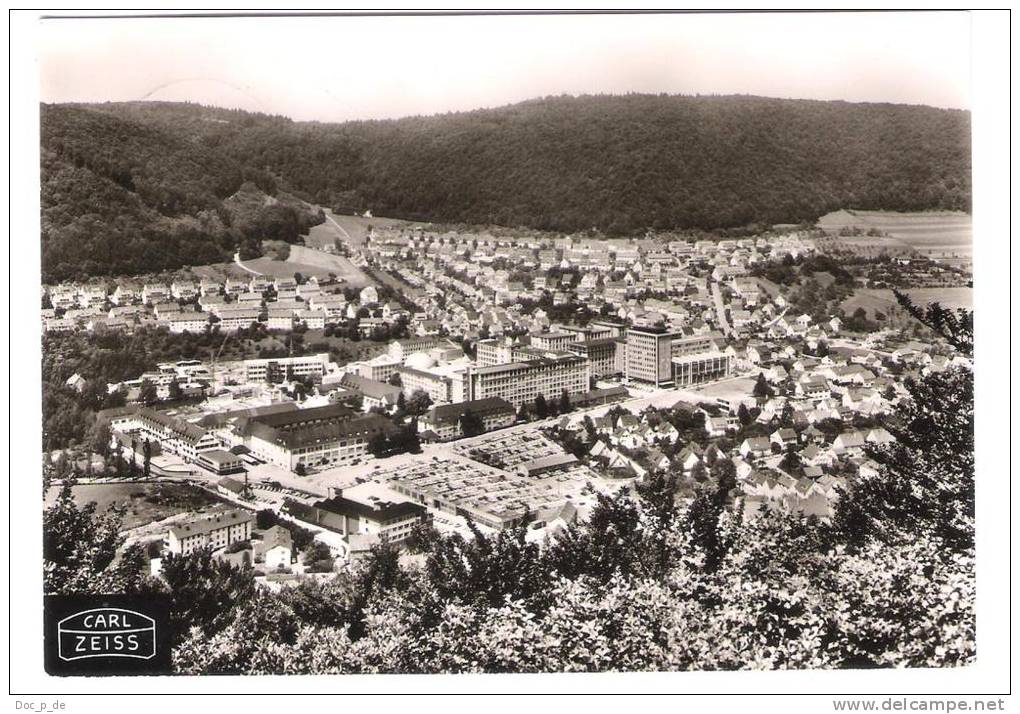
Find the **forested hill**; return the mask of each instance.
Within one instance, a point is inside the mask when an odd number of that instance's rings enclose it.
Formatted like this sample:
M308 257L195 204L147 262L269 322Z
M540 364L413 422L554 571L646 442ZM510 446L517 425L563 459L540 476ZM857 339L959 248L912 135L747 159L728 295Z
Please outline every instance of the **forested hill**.
M172 207L201 208L214 204L245 175L271 189L280 186L308 200L343 210L372 210L375 214L438 221L500 224L566 231L595 227L618 235L654 228L720 228L755 223L797 223L842 207L895 210L944 209L970 210L970 114L918 106L772 99L742 96L702 97L627 95L546 98L495 109L395 120L324 124L182 104L136 103L44 108L44 118L60 115L62 122L44 122L44 149L66 144L61 130L78 125L67 116L84 113L102 126L124 122L143 135L145 146L122 144L106 147L105 155L143 151L130 173L142 166L167 192L177 191ZM131 192L126 176L108 176ZM44 194L49 170L44 159Z
M323 218L305 203L279 190L272 176L211 147L201 135L186 135L146 122L76 106L43 106L41 116L41 181L42 275L45 282L102 275L133 274L231 259L237 249L246 257L259 253L262 238L292 241Z

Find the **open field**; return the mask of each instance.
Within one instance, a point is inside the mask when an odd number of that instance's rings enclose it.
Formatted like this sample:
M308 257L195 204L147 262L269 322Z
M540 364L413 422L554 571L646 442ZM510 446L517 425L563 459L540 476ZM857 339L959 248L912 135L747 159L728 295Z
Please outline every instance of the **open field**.
M973 305L973 289L968 287L943 287L939 288L918 288L905 290L914 302L920 305L924 305L934 302L938 302L944 307L953 309L962 308L971 309Z
M859 308L863 308L869 320L874 320L876 311L887 315L898 306L891 290L885 289L857 289L855 293L843 301L840 306L844 314L851 315Z
M905 291L915 303L922 306L934 302L938 302L948 309L972 308L973 289L965 287L946 287L944 288L913 288ZM842 302L840 306L845 314L851 314L859 307L863 307L869 319L873 319L876 310L888 315L891 309L899 308L891 289L860 289L856 290L854 294Z
M305 274L323 275L332 273L354 287L364 287L372 282L369 276L352 264L350 260L342 256L328 253L309 247L293 245L287 263L304 266L305 270L314 271Z
M166 518L173 515L214 505L223 501L205 490L192 485L175 483L115 483L111 484L80 484L73 487L72 492L76 503L81 506L93 501L97 504L96 513L105 513L114 505L127 507L122 524L123 531ZM43 500L47 507L54 502L60 487L51 487Z
M815 281L823 287L827 287L835 281L835 277L830 273L826 271L817 271L812 274Z
M734 402L752 395L756 379L748 377L738 377L709 384L702 387L691 387L687 390L709 399L723 399Z
M227 278L238 279L246 279L251 277L251 274L245 271L233 263L217 263L213 264L198 266L191 266L186 270L197 279L223 280Z
M320 249L334 245L336 239L339 238L350 245L352 249L357 249L364 245L370 227L381 228L415 224L398 219L380 217L366 218L365 217L336 214L328 209L322 208L327 218L324 223L311 228L305 242L307 246Z
M285 277L292 277L298 272L307 277L326 278L331 272L352 286L360 288L373 282L366 274L351 263L347 258L298 245L290 245L290 256L285 262L266 256L242 262L247 270L234 263L221 263L190 267L190 272L199 279L208 279L223 280L227 278L248 280L252 275L251 271L274 278Z
M285 261L279 261L269 257L262 257L242 262L251 271L274 278L281 277L293 277L295 272L300 272L307 277L314 276L325 276L330 272L314 265L289 260ZM234 263L220 263L204 266L197 266L190 269L199 278L222 280L226 278L248 280L253 274Z
M816 224L827 233L835 235L843 228L857 228L866 231L874 229L888 235L879 237L865 236L838 237L839 241L851 246L866 248L910 249L932 258L955 264L969 264L971 260L973 240L972 231L972 216L963 213L947 211L906 213L878 211L842 210L822 216Z

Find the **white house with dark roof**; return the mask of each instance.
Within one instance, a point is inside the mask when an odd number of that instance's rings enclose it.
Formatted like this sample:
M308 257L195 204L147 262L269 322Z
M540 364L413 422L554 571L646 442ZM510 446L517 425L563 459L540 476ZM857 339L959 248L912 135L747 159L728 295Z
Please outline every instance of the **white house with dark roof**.
M172 297L179 299L189 299L198 296L198 287L191 281L175 281L171 283L170 289Z
M766 437L751 437L743 441L739 448L739 452L744 458L761 457L770 454L772 442Z
M781 428L770 434L770 441L783 449L798 443L798 437L796 431L790 428Z
M121 306L132 305L141 301L141 290L136 284L130 283L119 283L113 292L110 298L114 305Z
M171 297L170 292L167 286L162 284L151 283L143 286L141 295L143 303L147 305L153 305L158 303L167 302Z
M289 567L293 559L293 544L291 535L289 530L279 525L274 525L263 533L262 539L254 544L254 552L255 562L263 564L267 570Z
M838 454L848 452L858 452L862 450L866 442L866 436L863 432L857 431L852 431L839 434L834 440L832 444L833 450Z

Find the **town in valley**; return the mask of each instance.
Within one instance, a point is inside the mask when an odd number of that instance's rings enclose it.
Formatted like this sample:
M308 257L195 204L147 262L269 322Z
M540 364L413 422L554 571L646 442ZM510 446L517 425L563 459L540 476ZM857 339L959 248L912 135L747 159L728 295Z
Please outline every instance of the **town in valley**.
M648 233L644 238L611 238L594 231L570 235L489 227L444 226L324 211L310 234L273 257L149 274L43 285L41 318L47 354L71 339L112 346L159 341L162 351L140 357L142 367L114 382L63 363L55 389L93 405L95 423L83 438L49 439L45 459L47 504L69 478L76 501L125 510L123 548L139 544L157 578L163 557L211 549L216 557L252 571L261 587L278 589L350 569L382 544L395 548L408 568L421 561L419 542L427 531L465 536L525 527L527 540L544 547L590 512L600 496L624 492L659 472L676 475L678 503L729 479L725 505L749 523L766 507L826 521L847 484L878 469L867 450L895 440L886 425L906 393L904 380L970 364L970 359L908 317L890 297L869 303L865 298L896 289L919 299L969 300L970 265L956 256L888 247L862 253L866 232L807 225L775 226L730 237Z

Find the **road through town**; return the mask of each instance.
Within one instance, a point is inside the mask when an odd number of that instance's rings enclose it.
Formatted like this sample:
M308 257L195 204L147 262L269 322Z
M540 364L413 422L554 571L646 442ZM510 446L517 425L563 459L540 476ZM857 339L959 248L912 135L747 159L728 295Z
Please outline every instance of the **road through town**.
M724 334L728 336L732 334L732 329L726 316L724 302L718 282L712 281L711 286L712 295L717 315L718 322Z

